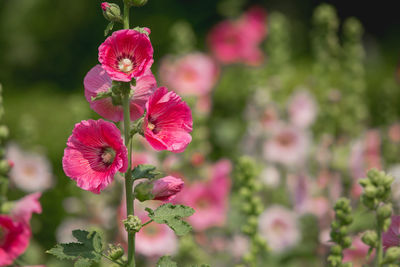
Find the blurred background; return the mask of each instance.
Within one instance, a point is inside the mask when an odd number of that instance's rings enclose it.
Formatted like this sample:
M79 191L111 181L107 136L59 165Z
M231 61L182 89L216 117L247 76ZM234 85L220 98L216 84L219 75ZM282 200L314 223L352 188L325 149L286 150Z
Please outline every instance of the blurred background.
M327 251L326 237L332 215L329 210L340 195L350 196L356 204L360 191L355 182L371 167L389 170L396 176L400 175L400 123L400 71L398 67L400 51L400 19L394 0L383 3L336 1L322 1L264 0L150 0L146 6L132 9L131 25L150 27L155 61L152 68L159 85L178 91L192 107L195 120L192 144L183 155L155 154L138 138L138 162L156 163L164 171L185 178L188 190L177 201L198 205L204 217L214 214L224 215L214 221L193 221L195 232L190 236L171 241L176 249L156 252L139 248L141 264L151 266L159 255L174 254L179 263L209 263L213 266L232 266L237 263L255 261L251 257L261 258L255 266L261 266L267 259L271 266L323 266ZM6 151L16 166L33 166L34 170L25 171L26 177L11 177L10 199L17 199L29 192L42 191L43 214L33 216L32 224L34 237L23 259L32 264L45 263L49 266L71 266L43 253L56 243L68 241L70 230L90 225L104 229L109 240L122 242L115 219L120 202L119 195L122 185L117 177L114 187L98 196L80 189L63 173L61 161L66 141L76 123L82 120L99 117L90 107L84 96L83 80L87 72L97 64L98 47L104 40L104 29L107 24L100 7L101 1L0 0L0 82L3 86L5 121L12 133ZM226 178L227 192L210 192L211 196L199 197L199 204L184 197L192 192L206 190L218 176ZM208 79L208 84L198 89L178 80L177 75L191 66L202 80ZM238 41L235 36L255 36L251 44L240 44L235 56L223 53L225 46ZM241 168L254 169L256 186L250 185ZM259 238L267 242L271 252L257 253L250 248L265 249L256 243ZM210 211L200 202L205 199L211 203L220 201L221 205ZM286 241L278 241L281 231L289 233ZM233 33L222 41L219 31ZM365 225L354 225L353 232L365 229ZM251 193L241 192L240 188L249 186ZM247 25L243 32L234 32L243 25ZM250 210L242 205L248 202L253 204ZM212 200L215 194L223 199ZM273 221L274 216L281 218L279 222ZM366 216L361 209L357 214ZM311 227L316 230L303 232ZM242 154L252 157L243 159Z

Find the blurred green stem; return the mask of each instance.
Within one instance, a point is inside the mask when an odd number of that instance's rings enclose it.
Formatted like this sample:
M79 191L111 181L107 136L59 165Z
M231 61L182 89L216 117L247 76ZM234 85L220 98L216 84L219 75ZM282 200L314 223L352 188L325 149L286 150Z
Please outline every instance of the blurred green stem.
M383 256L382 236L382 231L383 225L382 227L382 222L378 217L377 224L377 232L378 240L377 255L376 259L377 261L376 263L378 267L382 266Z

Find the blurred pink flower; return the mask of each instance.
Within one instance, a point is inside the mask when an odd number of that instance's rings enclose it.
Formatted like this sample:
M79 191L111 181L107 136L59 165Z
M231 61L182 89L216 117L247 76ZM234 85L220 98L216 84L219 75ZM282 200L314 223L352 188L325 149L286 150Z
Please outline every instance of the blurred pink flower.
M288 112L290 117L290 121L296 126L302 128L306 128L310 126L314 121L316 117L317 113L317 106L315 101L311 94L307 91L300 90L294 93L291 98L289 102L288 108Z
M25 251L29 243L31 235L31 231L29 225L22 221L16 220L9 216L1 214L0 217L0 266L7 266L12 264L15 259Z
M369 248L369 246L368 246L362 242L361 238L357 236L358 237L354 237L352 243L351 248L345 249L343 252L343 263L350 262L353 264L353 267L361 267L368 263L370 260L367 259L368 252ZM375 252L373 252L369 258L369 259L373 259L374 257Z
M159 224L152 222L141 229L136 235L136 251L140 254L150 257L158 257L166 254L170 255L176 253L178 248L178 241L174 232L166 224ZM163 203L156 201L147 201L143 204L135 200L135 215L139 217L142 221L144 223L150 220L144 207L148 207L155 209ZM127 233L121 221L126 218L126 210L125 201L123 200L119 210L119 230L123 241L126 245L127 239Z
M117 81L130 82L133 78L137 78L143 75L150 68L153 63L153 49L149 37L145 34L135 30L127 29L116 31L101 44L99 48L99 61L102 65L103 69L107 72L111 79Z
M295 213L282 206L277 205L273 205L266 210L260 215L259 222L259 231L262 237L266 240L268 245L272 251L277 252L281 252L288 249L292 247L298 243L300 239L300 232L298 226L297 218Z
M215 84L220 70L214 60L204 53L196 52L197 53L192 53L176 59L171 57L167 57L163 59L160 68L160 76L163 83L168 87L183 95L191 95L200 96L209 93Z
M118 171L125 172L128 167L127 150L123 142L119 129L113 124L100 119L96 121L94 120L83 121L77 124L67 142L67 147L64 151L63 164L63 168L66 175L72 179L77 181L77 186L83 189L97 194L113 181L114 176Z
M391 217L391 223L389 229L385 232L383 233L382 237L382 241L384 249L388 249L390 247L396 247L400 245L400 237L399 239L400 233L400 216L395 216L395 215Z
M13 261L25 251L28 246L31 235L31 231L29 223L32 213L41 213L42 209L38 199L41 195L41 193L36 193L27 196L15 202L15 204L10 213L10 215L0 214L0 266L6 266L12 264Z
M208 38L208 43L215 57L221 62L226 64L242 62L252 65L259 65L262 61L263 55L258 46L266 34L266 12L259 8L252 8L237 21L223 21L216 25L210 32Z
M42 155L36 153L23 151L18 146L14 144L10 144L7 148L7 159L13 162L13 167L10 172L10 179L12 183L18 188L26 192L32 192L43 191L49 188L53 185L53 177L52 173L51 166L47 158Z
M155 181L154 180L152 193L154 196L154 200L169 201L170 201L175 198L177 193L179 193L182 189L184 185L184 183L181 179L173 177L174 176L169 176L162 178Z
M395 123L391 125L388 131L388 135L391 141L395 143L399 143L400 141L400 123Z
M143 127L145 138L155 150L168 150L176 153L183 152L192 139L191 135L189 134L192 130L192 117L190 108L178 95L171 91L169 93L166 87L159 87L149 99L146 105L147 112L144 120Z
M273 130L280 125L279 114L279 113L275 105L271 104L273 105L268 105L264 110L261 116L261 124L263 128L264 129L269 131Z
M132 169L138 165L145 164L158 165L158 161L156 156L150 152L146 151L133 151L132 154L132 160L131 165Z
M188 220L196 231L202 231L215 226L223 226L225 223L228 204L228 196L230 189L230 179L231 163L227 160L219 160L213 167L211 171L211 179L207 182L197 182L191 185L186 186L177 197L176 202L187 205L195 209L195 214L189 217Z
M308 212L307 208L308 206L308 202L310 198L311 190L311 180L306 174L302 173L296 174L289 174L287 177L287 186L290 193L290 197L294 206L294 209L299 213L303 213Z
M289 166L298 165L304 162L306 158L308 152L309 146L310 141L307 132L301 130L295 127L287 125L282 125L278 127L273 132L271 138L265 143L264 148L264 155L265 159L269 161L283 164Z
M96 96L99 93L109 91L112 85L112 81L110 77L104 69L99 65L97 65L89 71L85 77L84 82L86 100L90 103L90 107L101 116L112 121L123 121L123 106L114 106L110 97L98 100L92 101L91 98ZM147 70L143 75L136 79L136 86L131 86L131 90L133 95L130 101L130 117L132 121L137 119L143 115L145 104L150 96L156 90L157 86L156 80L150 70Z

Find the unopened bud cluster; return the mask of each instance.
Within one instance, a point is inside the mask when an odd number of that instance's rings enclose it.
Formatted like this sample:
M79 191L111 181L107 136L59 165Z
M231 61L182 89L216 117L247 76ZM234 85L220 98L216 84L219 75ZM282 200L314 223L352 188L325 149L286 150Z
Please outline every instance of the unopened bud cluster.
M256 259L258 254L266 251L267 247L266 241L257 233L258 225L258 218L264 208L261 200L257 193L260 191L261 187L257 182L258 168L252 159L248 157L241 157L236 165L235 176L235 185L238 191L241 213L246 220L241 229L243 233L250 237L251 244L249 253L245 254L243 258L244 262L245 262L252 266L256 266Z
M124 253L124 249L119 245L115 245L111 244L109 246L109 257L114 260L117 260L123 257Z
M102 11L103 9L103 14L106 19L111 22L117 22L122 23L123 21L121 16L121 12L120 8L117 4L105 2L104 1L101 5Z
M386 250L385 256L383 260L382 264L394 264L388 266L399 266L398 264L400 257L400 247L391 247Z
M129 215L123 222L124 226L128 233L135 233L139 232L142 226L142 222L141 221L138 217L133 215Z
M353 222L352 211L349 200L345 198L340 198L336 203L334 207L335 214L335 218L331 224L331 231L330 236L332 241L336 244L331 247L330 254L328 258L328 262L333 266L342 266L343 250L351 246L351 239L348 235L348 229L349 225Z

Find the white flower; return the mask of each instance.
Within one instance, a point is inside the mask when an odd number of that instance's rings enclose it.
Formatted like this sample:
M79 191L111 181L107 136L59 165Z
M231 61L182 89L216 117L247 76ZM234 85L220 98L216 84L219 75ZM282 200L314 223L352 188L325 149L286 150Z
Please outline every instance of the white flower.
M310 126L314 121L316 117L317 113L317 106L313 97L309 92L304 90L301 90L294 93L289 103L288 107L288 111L290 118L291 122L298 127L302 128L306 128Z

